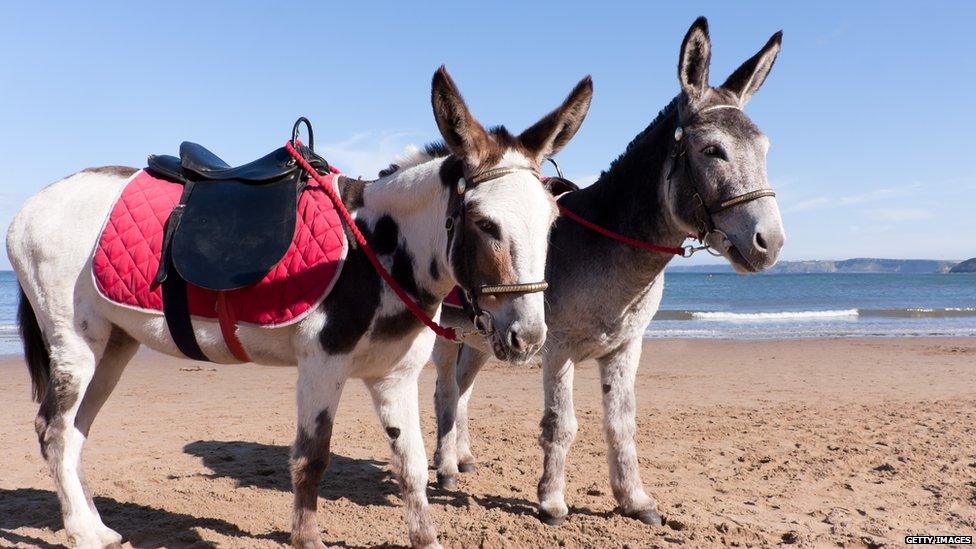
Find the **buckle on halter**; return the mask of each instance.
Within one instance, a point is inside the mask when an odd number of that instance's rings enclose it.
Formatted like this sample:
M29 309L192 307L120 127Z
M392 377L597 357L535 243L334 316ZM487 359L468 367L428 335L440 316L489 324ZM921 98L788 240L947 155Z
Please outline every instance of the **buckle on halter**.
M683 252L681 256L683 258L691 258L696 252L706 250L711 254L711 248L708 244L704 244L699 246L691 245L687 245L682 248Z
M491 314L486 311L480 311L473 319L473 323L476 329L479 334L486 337L492 335L494 331Z

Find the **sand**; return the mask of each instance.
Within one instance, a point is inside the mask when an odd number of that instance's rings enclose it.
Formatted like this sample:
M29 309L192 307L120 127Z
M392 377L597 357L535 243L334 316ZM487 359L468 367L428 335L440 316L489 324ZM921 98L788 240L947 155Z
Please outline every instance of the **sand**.
M472 408L473 446L480 468L462 477L457 493L429 489L433 516L445 545L456 547L647 547L729 545L863 546L900 545L906 534L976 534L976 339L750 341L648 341L638 379L638 441L642 477L669 522L656 529L619 516L607 480L597 369L591 362L578 367L576 399L581 429L569 456L567 498L572 514L562 527L546 527L535 518L535 487L542 464L536 440L541 407L540 369L493 365L481 374ZM137 547L268 547L287 542L291 500L286 458L293 433L294 369L253 366L202 366L146 352L137 356L96 422L86 450L87 476L104 520ZM327 544L345 547L406 544L407 540L397 488L387 469L388 447L361 383L350 383L342 399L333 440L334 456L320 490L319 521ZM0 545L41 546L66 543L53 486L37 449L26 369L18 358L0 361ZM432 452L434 425L432 409L433 373L429 367L422 376L421 397L429 456Z

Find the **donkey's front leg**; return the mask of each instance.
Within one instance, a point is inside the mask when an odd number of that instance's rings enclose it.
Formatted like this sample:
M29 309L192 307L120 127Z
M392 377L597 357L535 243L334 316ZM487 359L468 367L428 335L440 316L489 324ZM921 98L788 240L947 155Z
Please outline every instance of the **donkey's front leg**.
M420 426L417 377L420 370L419 366L406 371L398 369L386 377L366 381L377 413L391 445L393 469L400 485L411 546L419 548L440 548L430 514L426 494L428 479L428 466Z
M612 491L623 514L650 525L660 526L662 522L655 500L646 494L640 477L635 438L636 430L635 415L636 411L635 380L641 352L642 342L640 338L629 341L612 353L599 360L601 377L604 413L604 430L608 448L607 456Z
M540 426L542 430L539 441L544 451L544 471L538 486L538 495L540 503L540 520L549 525L557 525L563 522L568 512L564 494L565 486L565 460L570 446L575 437L578 427L573 404L573 388L574 364L564 356L555 357L553 353L543 356L543 368L545 399L545 410Z
M305 549L325 549L321 539L316 517L319 481L329 462L332 429L339 400L346 378L344 365L334 360L322 361L320 356L300 359L297 392L298 425L296 438L291 452L291 472L294 496L293 517L291 540L293 546Z

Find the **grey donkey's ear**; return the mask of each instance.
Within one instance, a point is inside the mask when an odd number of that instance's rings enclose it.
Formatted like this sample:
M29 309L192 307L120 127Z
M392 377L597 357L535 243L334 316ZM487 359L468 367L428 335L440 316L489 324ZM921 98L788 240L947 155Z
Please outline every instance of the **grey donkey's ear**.
M432 82L431 100L435 119L446 145L452 153L467 163L469 167L476 167L485 157L490 149L491 139L484 128L471 114L456 85L443 64L434 74Z
M761 87L773 66L781 47L782 37L782 30L774 34L760 51L741 65L726 81L721 87L732 92L739 98L740 106L744 105L756 92Z
M708 32L708 23L704 17L698 17L690 27L683 40L680 51L678 69L678 78L682 88L689 100L694 101L700 99L709 88L709 70L711 55L711 47Z
M576 134L588 112L593 94L593 84L590 76L586 76L575 86L561 106L544 117L519 135L519 140L525 150L538 162L559 152L572 138Z

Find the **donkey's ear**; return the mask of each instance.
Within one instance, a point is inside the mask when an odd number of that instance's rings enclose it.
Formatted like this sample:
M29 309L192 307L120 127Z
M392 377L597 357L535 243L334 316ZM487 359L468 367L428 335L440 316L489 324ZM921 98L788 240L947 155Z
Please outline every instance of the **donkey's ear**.
M708 32L708 23L704 17L698 17L687 32L681 45L678 68L678 78L683 90L691 101L700 99L709 88L709 70L711 55L711 47Z
M451 152L466 162L472 167L476 166L487 156L490 145L490 138L481 124L473 117L465 103L456 85L443 64L433 75L431 98L434 116L441 134Z
M593 86L591 76L585 76L574 88L561 106L544 117L532 126L521 133L518 138L524 149L538 162L556 154L569 142L579 129L588 112L593 94Z
M744 105L751 98L764 82L774 63L781 48L782 30L773 35L759 52L745 62L727 79L722 88L732 92L738 97L740 106Z

